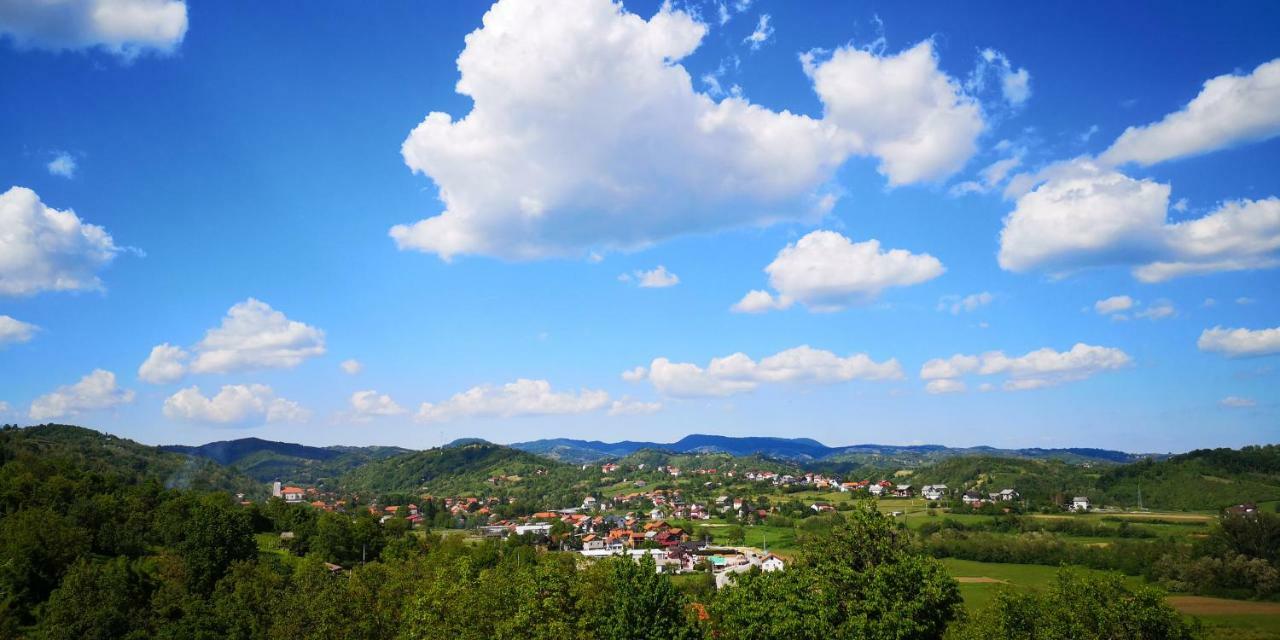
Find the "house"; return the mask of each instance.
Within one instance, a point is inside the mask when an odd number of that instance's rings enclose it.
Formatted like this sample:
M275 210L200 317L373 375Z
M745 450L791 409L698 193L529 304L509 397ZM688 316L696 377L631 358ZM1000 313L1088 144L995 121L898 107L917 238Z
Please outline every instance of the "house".
M822 502L817 502L813 504L810 507L815 513L830 512L835 510L833 506L828 503Z
M871 484L868 488L868 490L871 495L879 497L884 493L885 487L880 484Z
M515 526L515 534L520 535L531 534L537 536L549 536L550 534L552 525L547 523L538 522L533 524L519 525Z
M1257 505L1253 503L1242 503L1229 507L1225 510L1229 515L1244 516L1252 516L1257 514L1258 510Z
M922 489L921 494L926 500L935 501L943 499L946 495L947 487L945 484L938 484L936 485L925 485Z
M785 569L785 561L773 553L769 553L763 560L760 565L763 572L768 572L779 571Z
M973 507L981 506L985 501L981 494L976 491L971 490L965 492L962 497L962 500L965 505Z
M650 511L649 515L650 519L655 521L663 519L663 511L656 507Z
M999 501L1010 502L1016 500L1021 496L1013 489L1004 489L995 495Z
M598 502L596 498L592 496L586 496L583 501L581 509L588 511L595 509L597 506Z
M1081 512L1090 510L1090 504L1087 497L1073 497L1071 508L1072 511Z
M893 495L896 497L909 498L913 496L914 494L912 487L908 484L904 484L898 485L893 489Z
M281 488L281 495L287 503L302 503L305 499L305 491L301 488L290 486Z

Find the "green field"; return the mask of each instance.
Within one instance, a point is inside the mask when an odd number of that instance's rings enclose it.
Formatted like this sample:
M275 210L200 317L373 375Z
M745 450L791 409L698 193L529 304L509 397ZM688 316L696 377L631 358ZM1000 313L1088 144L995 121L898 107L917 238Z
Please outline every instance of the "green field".
M1237 640L1280 640L1280 603L1233 600L1207 597L1174 595L1168 599L1177 609L1201 621L1205 626L1208 638L1225 638ZM1057 574L1058 568L1036 565L988 563L947 558L942 561L950 573L960 581L960 590L968 610L975 611L987 604L999 589L1039 589L1048 586ZM1128 576L1124 579L1132 585L1143 584L1141 578Z

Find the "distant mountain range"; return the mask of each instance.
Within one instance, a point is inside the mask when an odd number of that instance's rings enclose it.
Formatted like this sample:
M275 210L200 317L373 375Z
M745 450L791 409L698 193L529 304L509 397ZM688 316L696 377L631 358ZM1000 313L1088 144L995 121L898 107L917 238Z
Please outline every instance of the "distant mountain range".
M672 443L629 441L611 443L560 438L513 443L511 447L565 462L586 463L627 456L645 448L676 453L726 453L737 456L757 455L800 463L824 462L833 463L852 463L889 462L918 463L962 455L987 455L1085 462L1126 463L1145 458L1165 456L1091 448L1041 448L1003 449L986 446L955 448L938 445L890 445L864 444L839 447L830 447L810 438L742 437L694 434Z

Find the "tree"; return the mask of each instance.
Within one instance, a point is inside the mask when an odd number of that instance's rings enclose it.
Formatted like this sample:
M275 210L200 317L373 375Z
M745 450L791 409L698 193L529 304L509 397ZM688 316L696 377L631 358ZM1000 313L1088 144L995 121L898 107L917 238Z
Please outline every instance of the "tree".
M961 601L957 584L937 561L911 551L905 533L870 503L861 502L840 520L833 520L830 532L805 536L798 559L784 572L740 576L736 585L725 588L712 604L711 615L718 636L730 640L820 637L844 639L941 638L949 622L959 613Z
M1190 640L1201 636L1199 626L1188 623L1164 599L1164 593L1157 588L1142 586L1129 590L1119 574L1091 575L1077 570L1062 569L1047 593L1021 593L1004 589L973 620L955 629L955 640L976 640L990 638L1022 638L1033 640Z
M17 612L23 621L29 621L36 605L45 600L61 580L63 572L77 559L90 551L90 534L56 513L46 508L24 509L0 519L0 610L9 609Z
M216 584L235 561L253 559L257 554L257 548L253 536L249 515L223 495L210 495L202 498L192 507L180 542L174 546L183 561L187 579L187 586L194 594L209 595Z
M590 637L602 640L691 640L702 636L697 622L693 617L687 600L665 575L658 574L652 556L646 555L637 562L625 557L614 557L600 562L588 569L575 586L578 592L578 599L583 609L579 622L580 629Z
M126 558L120 557L104 563L94 563L82 558L68 570L59 587L54 591L45 605L36 636L50 640L111 640L132 636L141 637L144 631L141 621L146 620L149 595L148 581Z

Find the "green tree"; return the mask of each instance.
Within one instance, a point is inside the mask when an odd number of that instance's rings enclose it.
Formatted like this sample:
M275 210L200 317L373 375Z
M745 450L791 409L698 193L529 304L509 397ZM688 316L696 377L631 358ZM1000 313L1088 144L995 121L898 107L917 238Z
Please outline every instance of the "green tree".
M958 615L961 603L957 584L937 561L912 551L905 533L870 503L862 502L834 523L829 533L805 536L798 559L783 572L739 576L737 584L724 589L712 604L712 619L718 636L727 639L778 639L800 637L822 637L842 639L942 638L948 623Z
M46 599L58 584L64 572L76 559L89 552L91 541L90 533L74 525L69 520L46 508L24 509L0 519L0 610L7 609L16 612L22 621L29 622L35 606Z
M180 541L174 547L183 561L188 587L194 594L207 595L211 593L216 583L236 561L256 558L257 552L249 514L233 503L225 495L211 495L201 498L191 509Z
M103 563L94 563L82 558L68 570L60 585L51 595L44 607L36 637L51 640L111 640L134 637L145 637L145 630L141 623L146 620L149 595L148 579L124 558L120 557Z
M701 637L701 631L684 596L665 575L658 574L653 557L646 555L637 562L625 557L610 558L593 565L577 584L578 598L583 610L579 620L580 630L590 637L602 640L681 640Z

